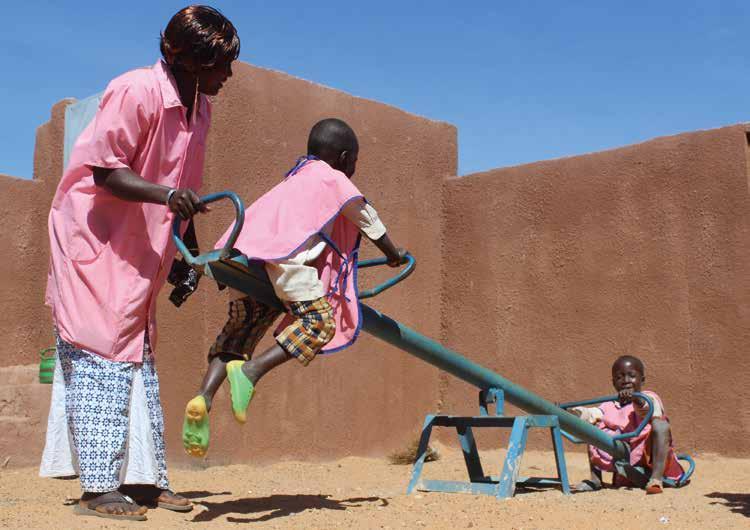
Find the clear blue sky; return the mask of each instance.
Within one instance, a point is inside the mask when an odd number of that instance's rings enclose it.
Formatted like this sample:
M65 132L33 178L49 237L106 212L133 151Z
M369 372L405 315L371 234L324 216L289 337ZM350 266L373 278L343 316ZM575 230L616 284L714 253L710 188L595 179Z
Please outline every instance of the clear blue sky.
M334 1L210 1L236 24L242 40L242 60L307 79L458 126L459 134L459 173L463 173L601 150L668 134L750 121L750 70L749 61L750 1L666 0L656 2L524 0L332 2ZM5 119L0 138L0 173L30 178L35 128L48 120L50 105L66 96L82 98L103 89L111 78L131 68L151 64L158 58L158 34L172 14L187 3L168 0L84 1L72 2L29 0L4 5L0 48L3 60L0 88Z

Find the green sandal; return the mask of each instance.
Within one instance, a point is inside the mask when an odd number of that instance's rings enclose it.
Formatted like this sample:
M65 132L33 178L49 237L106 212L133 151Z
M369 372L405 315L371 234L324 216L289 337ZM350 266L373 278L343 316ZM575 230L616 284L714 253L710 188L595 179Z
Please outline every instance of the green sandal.
M237 360L228 362L226 369L230 386L233 414L237 422L244 424L246 421L246 410L255 392L254 385L243 372L242 367L245 361Z
M186 407L182 431L182 439L184 448L187 454L196 457L202 457L206 455L209 446L210 434L208 411L205 399L201 394L189 401Z

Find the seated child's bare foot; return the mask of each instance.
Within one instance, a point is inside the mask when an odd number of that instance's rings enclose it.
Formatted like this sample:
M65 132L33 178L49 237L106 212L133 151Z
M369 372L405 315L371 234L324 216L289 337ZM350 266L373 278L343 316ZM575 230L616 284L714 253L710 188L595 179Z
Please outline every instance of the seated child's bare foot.
M210 434L208 411L210 404L203 395L199 395L188 402L185 411L182 434L183 445L186 452L190 455L196 457L202 457L206 455L209 446Z
M648 482L646 486L646 494L659 494L663 493L663 485L662 480L652 478Z

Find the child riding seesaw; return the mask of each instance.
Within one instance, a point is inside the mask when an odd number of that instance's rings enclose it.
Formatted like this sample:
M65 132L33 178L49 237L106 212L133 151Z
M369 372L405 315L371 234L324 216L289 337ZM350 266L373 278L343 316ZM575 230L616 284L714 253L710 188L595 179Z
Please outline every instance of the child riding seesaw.
M309 134L307 155L300 158L284 179L247 208L245 223L233 246L251 260L262 261L276 295L284 304L286 311L275 332L275 344L257 356L252 356L257 344L282 311L232 289L227 321L208 353L208 368L196 396L187 403L183 427L183 445L188 454L198 457L205 456L209 446L209 414L214 396L225 378L229 379L233 413L237 422L246 423L246 411L260 379L272 369L294 358L306 367L318 353L338 351L353 344L360 329L355 270L361 233L373 242L385 255L389 266L396 267L406 262L406 252L391 241L377 213L350 179L355 173L359 147L355 132L342 120L330 118L316 123ZM194 289L197 282L194 277L191 286L182 290L182 299ZM217 248L223 247L231 231L231 226L217 244Z
M673 483L680 483L683 478L684 471L678 460L673 447L671 428L662 400L655 392L641 390L645 379L645 368L643 362L636 357L627 355L617 358L612 367L612 383L618 394L618 401L605 402L596 407L573 407L568 411L595 425L605 432L611 435L634 432L647 415L650 405L646 400L633 395L639 392L649 397L653 405L651 418L639 435L627 440L630 449L629 466L640 466L651 472L645 488L647 494L662 494L665 479ZM591 475L590 480L585 480L576 486L575 490L581 492L598 490L602 488L602 471L614 472L613 487L634 485L631 481L617 473L615 462L609 454L594 446L589 446L588 451Z

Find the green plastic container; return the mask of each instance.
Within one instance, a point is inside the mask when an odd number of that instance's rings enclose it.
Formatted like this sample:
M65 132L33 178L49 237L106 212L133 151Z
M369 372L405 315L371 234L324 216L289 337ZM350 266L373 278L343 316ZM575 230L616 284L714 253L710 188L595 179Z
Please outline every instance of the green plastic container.
M40 351L39 382L43 384L52 384L53 382L56 359L55 353L56 351L56 347L50 347Z

